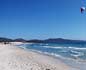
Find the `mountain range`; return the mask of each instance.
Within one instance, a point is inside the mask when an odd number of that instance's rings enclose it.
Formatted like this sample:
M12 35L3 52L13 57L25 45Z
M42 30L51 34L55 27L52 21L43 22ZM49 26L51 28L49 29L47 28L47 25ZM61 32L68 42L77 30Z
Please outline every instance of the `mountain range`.
M51 38L43 40L35 39L31 40L27 40L20 38L16 39L12 39L1 37L0 38L0 42L22 42L35 43L54 43L67 44L65 43L70 44L74 44L72 43L77 44L85 43L86 45L86 41L82 40L73 40L69 39L57 38Z

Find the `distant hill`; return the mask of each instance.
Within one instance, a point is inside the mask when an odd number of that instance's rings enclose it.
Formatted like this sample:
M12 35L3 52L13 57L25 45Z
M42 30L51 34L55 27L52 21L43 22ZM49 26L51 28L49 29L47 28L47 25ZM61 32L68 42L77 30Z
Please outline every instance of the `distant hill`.
M12 41L17 42L26 42L26 40L21 38L17 38L19 39L15 39Z
M0 42L25 42L27 41L21 38L16 39L12 39L1 37L0 38Z
M86 43L86 41L80 40L73 40L60 38L52 38L44 40L40 40L34 39L36 40L30 40L26 42L38 43L55 43L64 44L68 43L66 44L75 44L73 43L77 44Z
M8 38L0 37L0 42L12 42L13 40Z
M56 38L52 39L54 38L50 39L47 39L43 41L46 43L65 43L63 44L68 43L69 44L73 43L77 44L82 43L86 43L86 41L80 40L72 40L68 39Z
M42 40L35 39L31 40L27 40L20 38L12 40L14 39L12 39L1 37L0 38L0 42L22 42L35 43L53 43L66 44L66 43L69 44L83 44L81 43L86 44L86 41L82 40L73 40L69 39L57 38L53 38Z

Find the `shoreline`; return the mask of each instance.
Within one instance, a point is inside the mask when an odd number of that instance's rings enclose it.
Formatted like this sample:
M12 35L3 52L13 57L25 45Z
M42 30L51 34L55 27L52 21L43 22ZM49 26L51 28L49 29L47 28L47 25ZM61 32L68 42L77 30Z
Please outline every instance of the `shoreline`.
M19 46L14 46L17 44L13 45L12 44L10 45L4 45L0 44L0 52L1 50L0 57L1 57L0 60L0 69L3 70L49 70L47 69L52 70L79 70L71 67L70 67L63 62L61 60L57 59L54 58L40 53L40 54L33 51L27 51L23 49L18 47ZM5 62L2 62L3 61Z
M63 58L61 56L61 58L57 56L57 57L54 56L49 54L43 53L39 51L31 50L33 49L28 49L20 47L19 48L24 50L28 52L31 52L36 53L43 56L47 56L54 59L55 60L59 60L60 62L65 64L67 66L72 68L68 70L85 70L86 69L85 64L86 66L86 62L82 63L82 61L77 62L79 61L74 59L68 58L69 59ZM17 47L17 46L16 45L16 47ZM83 65L83 66L82 67L82 65Z

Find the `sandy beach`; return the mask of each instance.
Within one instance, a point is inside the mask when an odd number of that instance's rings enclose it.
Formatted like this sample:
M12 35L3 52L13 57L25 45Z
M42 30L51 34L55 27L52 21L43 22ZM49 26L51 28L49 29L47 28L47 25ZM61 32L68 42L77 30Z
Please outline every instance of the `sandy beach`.
M20 44L22 43L13 43L15 44L11 43L13 44L6 44L8 45L0 44L0 70L78 70L73 68L72 68L68 66L64 63L57 59L55 59L52 57L45 55L40 54L35 52L29 51L27 51L23 49L19 48L16 46L14 45Z

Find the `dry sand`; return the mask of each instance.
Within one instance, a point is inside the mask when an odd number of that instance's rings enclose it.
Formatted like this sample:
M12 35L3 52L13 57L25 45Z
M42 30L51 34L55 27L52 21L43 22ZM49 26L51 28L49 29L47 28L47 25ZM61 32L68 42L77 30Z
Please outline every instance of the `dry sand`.
M16 44L19 45L17 44L19 43L15 43L15 45L13 44L3 45L5 44L0 44L0 70L49 70L47 69L54 70L77 70L77 69L72 68L68 66L59 60L58 59L54 59L54 58L49 56L40 54L35 52L29 51L27 51L23 49L19 48L16 46L15 47Z

